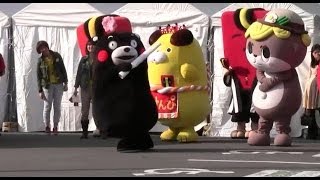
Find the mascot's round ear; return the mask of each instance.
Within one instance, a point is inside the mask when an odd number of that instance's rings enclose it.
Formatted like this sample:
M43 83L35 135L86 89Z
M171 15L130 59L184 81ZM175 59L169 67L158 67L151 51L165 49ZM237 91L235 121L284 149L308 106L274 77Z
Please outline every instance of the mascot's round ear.
M161 35L162 37L162 34L160 29L159 29L155 31L150 35L149 40L149 45L151 45L157 41L160 37Z
M244 8L239 8L241 9L237 9L234 14L234 21L236 26L240 29L244 31L248 28L249 24L250 25L248 21L251 21L247 19L247 17L249 13L248 10L250 9Z
M237 9L234 14L234 21L236 26L240 29L245 31L251 24L255 21L253 15L254 10L261 9L263 8L253 8L249 9L245 8L239 8L241 9Z
M186 29L182 29L180 30L179 30L173 33L170 39L170 43L176 46L184 46L188 45L192 43L194 38L192 32L190 30Z

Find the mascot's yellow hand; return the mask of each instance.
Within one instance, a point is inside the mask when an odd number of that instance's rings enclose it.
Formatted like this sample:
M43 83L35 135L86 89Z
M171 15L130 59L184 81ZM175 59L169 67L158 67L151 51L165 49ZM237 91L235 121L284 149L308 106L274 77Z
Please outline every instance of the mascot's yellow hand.
M198 80L199 78L199 71L194 65L186 63L185 63L183 64L182 64L180 68L180 72L182 76L185 80L190 82L193 81Z

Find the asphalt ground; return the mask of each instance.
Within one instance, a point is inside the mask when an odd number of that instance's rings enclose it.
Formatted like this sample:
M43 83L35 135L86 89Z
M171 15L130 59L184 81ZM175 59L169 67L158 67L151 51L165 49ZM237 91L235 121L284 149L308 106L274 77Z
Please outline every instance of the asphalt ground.
M228 137L210 137L200 136L197 142L189 143L169 142L161 141L158 134L151 134L155 145L153 149L147 152L129 153L121 153L116 151L116 146L119 139L113 138L102 139L92 137L92 133L89 134L89 139L80 139L81 133L61 133L56 136L52 135L48 135L43 132L29 133L24 133L2 132L0 138L0 176L5 177L248 177L252 176L257 177L320 177L320 140L307 140L303 138L293 138L292 146L288 147L266 146L252 146L248 145L245 139L232 139Z

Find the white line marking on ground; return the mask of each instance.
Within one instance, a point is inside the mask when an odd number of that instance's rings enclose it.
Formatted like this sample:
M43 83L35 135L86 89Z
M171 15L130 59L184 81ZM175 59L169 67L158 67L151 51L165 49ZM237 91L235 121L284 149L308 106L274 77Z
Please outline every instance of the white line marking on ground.
M311 156L313 157L320 157L320 153L318 154Z
M221 153L225 155L234 154L245 154L250 155L261 154L259 153L268 155L281 154L305 154L302 152L291 152L275 151L254 151L238 150L230 150L232 151Z
M259 172L245 176L243 177L316 177L320 176L320 171L297 171L279 170L264 170Z
M256 161L240 160L218 160L202 159L188 159L188 161L211 162L233 162L231 163L237 162L254 163L265 163L282 164L295 164L312 165L320 165L320 163L310 162L294 162L278 161Z
M245 176L243 177L262 177L267 176L279 171L280 170L265 170L252 174Z
M303 171L301 172L291 176L289 177L316 177L320 176L320 171Z
M184 173L187 174L192 174L190 175L201 173L221 173L219 174L235 173L232 171L213 171L206 169L202 169L184 168L164 168L162 169L152 169L144 170L144 173L133 173L133 175L137 176L154 175L166 175L171 174L169 175L176 174Z

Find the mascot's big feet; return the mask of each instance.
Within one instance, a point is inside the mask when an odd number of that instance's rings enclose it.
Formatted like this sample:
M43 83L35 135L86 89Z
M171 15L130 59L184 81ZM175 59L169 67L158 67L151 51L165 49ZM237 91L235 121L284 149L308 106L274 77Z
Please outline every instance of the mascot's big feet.
M189 142L193 142L197 141L198 137L198 135L194 129L194 127L189 127L191 128L185 128L181 130L177 136L177 140L180 142L184 143Z
M146 135L139 136L127 137L122 139L118 142L117 149L118 152L130 153L131 152L139 152L146 151L154 147L153 140L152 140L150 135L148 134L144 134Z
M244 130L235 130L233 131L232 131L230 135L232 139L242 139L247 137L245 137L246 131Z
M249 137L252 133L253 132L257 130L258 128L258 123L256 122L251 122L251 130L250 131L246 131L245 136L245 138L249 138Z
M244 122L238 122L237 125L237 130L232 131L230 135L232 139L241 139L248 138L244 135L246 135L246 129L245 131L246 125L246 123Z
M270 141L271 143L270 136L271 135L264 133L260 133L257 131L251 131L247 142L249 145L258 146L270 146Z
M178 131L173 129L174 128L170 129L170 128L165 131L161 133L160 138L161 140L166 141L175 141L177 137L178 133Z
M274 145L279 146L291 146L292 141L290 136L289 135L285 133L280 133L282 134L277 134L274 139Z

